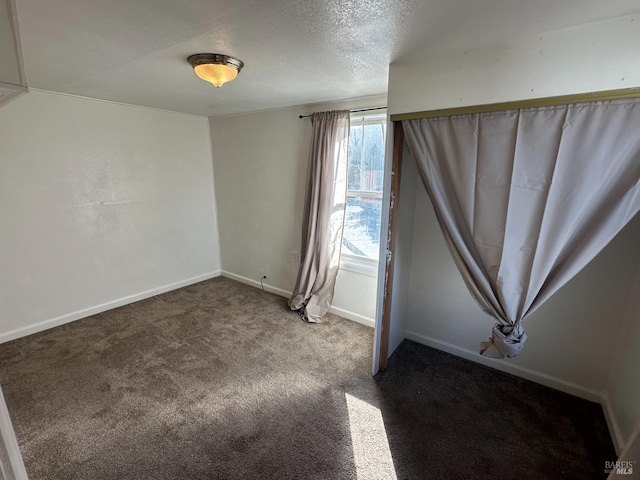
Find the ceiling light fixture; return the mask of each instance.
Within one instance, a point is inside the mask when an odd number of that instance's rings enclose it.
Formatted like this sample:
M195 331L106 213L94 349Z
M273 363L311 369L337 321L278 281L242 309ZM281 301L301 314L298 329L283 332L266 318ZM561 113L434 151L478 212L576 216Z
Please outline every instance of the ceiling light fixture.
M234 80L244 65L241 60L222 54L202 53L189 56L188 61L194 69L196 75L202 79L211 83L219 89L224 83Z

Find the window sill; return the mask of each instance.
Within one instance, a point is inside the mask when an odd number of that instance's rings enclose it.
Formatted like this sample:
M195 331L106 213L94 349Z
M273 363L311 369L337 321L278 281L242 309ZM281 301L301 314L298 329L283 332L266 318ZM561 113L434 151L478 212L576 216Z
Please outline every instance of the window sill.
M349 255L342 255L340 263L340 269L372 277L377 277L378 273L378 262L374 260L363 258L354 257Z

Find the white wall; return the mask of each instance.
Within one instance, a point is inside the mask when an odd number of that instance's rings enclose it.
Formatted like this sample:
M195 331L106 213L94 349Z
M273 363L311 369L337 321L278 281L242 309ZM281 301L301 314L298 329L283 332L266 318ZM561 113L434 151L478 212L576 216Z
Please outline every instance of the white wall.
M220 268L211 153L207 118L35 91L0 108L0 318L0 339L6 340L215 275Z
M223 273L239 280L256 285L264 274L268 277L264 282L270 290L285 295L295 287L298 265L292 261L292 252L300 250L305 184L311 131L310 119L299 119L298 115L318 111L386 105L386 97L371 97L346 102L293 108L227 117L215 117L210 119L216 178L216 195L218 204ZM375 277L341 269L338 276L332 310L346 317L372 325L375 315L377 282Z
M606 397L606 407L610 417L614 422L615 438L620 449L630 440L634 429L640 427L640 298L640 268L638 268L635 281L631 289L631 293L624 317L624 322L613 350L614 354L609 380L605 393Z
M0 0L0 83L5 83L19 85L23 84L21 76L19 60L19 49L16 43L16 36L14 35L13 6L12 0Z
M393 114L570 94L640 86L640 14L598 23L518 38L498 44L488 45L453 51L418 49L391 64L389 87L389 113Z
M18 31L17 18L15 15L15 0L0 0L0 106L13 100L22 94L27 91L22 59L22 55Z
M449 255L424 189L418 188L415 216L413 253L406 334L410 338L594 400L599 400L607 382L609 364L629 293L634 269L640 262L640 219L636 219L600 256L525 322L529 339L522 355L514 360L496 362L477 355L478 343L488 337L493 322L479 310L467 291ZM630 17L532 36L518 38L495 45L486 45L458 51L442 51L426 48L414 51L390 65L389 108L391 114L620 88L640 85L640 18Z

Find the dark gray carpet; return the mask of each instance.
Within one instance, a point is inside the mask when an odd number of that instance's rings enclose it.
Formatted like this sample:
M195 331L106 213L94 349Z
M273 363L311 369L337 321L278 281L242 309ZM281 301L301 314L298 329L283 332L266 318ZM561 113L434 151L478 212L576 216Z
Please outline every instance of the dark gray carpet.
M287 300L224 278L217 278L18 340L0 345L0 379L31 480L194 479L392 479L394 470L400 479L604 479L604 461L616 459L600 406L411 342L405 342L391 359L388 371L374 378L370 377L372 330L329 314L326 324L307 325L285 307Z

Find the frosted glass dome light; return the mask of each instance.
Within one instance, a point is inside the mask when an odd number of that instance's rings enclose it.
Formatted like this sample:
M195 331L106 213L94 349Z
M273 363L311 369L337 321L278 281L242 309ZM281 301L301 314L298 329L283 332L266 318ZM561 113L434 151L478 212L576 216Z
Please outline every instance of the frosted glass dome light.
M245 64L238 59L226 55L218 54L203 53L199 54L191 55L188 60L198 77L213 84L215 87L219 88L224 84L235 79L238 74Z

